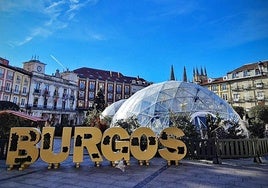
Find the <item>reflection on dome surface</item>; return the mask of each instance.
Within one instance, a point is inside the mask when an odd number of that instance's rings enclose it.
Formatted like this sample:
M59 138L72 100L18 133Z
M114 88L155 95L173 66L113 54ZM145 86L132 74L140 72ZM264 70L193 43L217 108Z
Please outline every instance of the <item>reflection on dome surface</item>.
M113 117L114 115L125 101L126 101L126 99L122 99L118 101L113 103L107 107L105 109L101 114L101 118L106 117Z
M170 112L175 113L187 113L191 115L197 112L208 112L214 114L218 114L221 118L225 120L237 121L241 118L239 116L228 103L213 92L203 87L193 83L184 82L176 81L168 81L164 82L151 85L137 92L124 102L115 114L112 120L111 126L115 126L116 122L120 120L125 120L131 117L137 117L138 123L142 126L151 128L154 132L159 133L165 128L169 126L170 121L169 118Z

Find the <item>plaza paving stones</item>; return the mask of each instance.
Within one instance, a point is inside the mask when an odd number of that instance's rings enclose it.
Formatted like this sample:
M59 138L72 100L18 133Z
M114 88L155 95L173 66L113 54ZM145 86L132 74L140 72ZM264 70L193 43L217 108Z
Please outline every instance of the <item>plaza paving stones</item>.
M109 161L104 160L99 167L95 167L88 155L84 155L84 162L77 169L72 161L72 156L62 163L58 169L47 169L47 164L40 159L26 169L22 171L15 169L8 171L4 160L0 160L0 187L6 188L10 187L15 188L19 187L30 188L47 187L51 188L56 187L77 187L81 188L92 187L110 188L117 187L126 188L130 187L139 188L146 187L150 188L161 187L183 187L206 188L228 188L232 187L239 188L268 188L268 166L267 157L262 159L263 163L254 163L252 158L248 159L244 159L222 160L222 164L214 164L210 161L189 160L185 159L180 162L178 166L172 165L168 167L165 160L160 157L156 157L151 160L149 166L140 166L135 158L131 158L130 165L126 167L125 172L111 166ZM56 142L54 149L59 151L60 143Z
M228 188L230 187L243 188L268 188L268 164L266 161L260 164L254 163L252 159L224 160L222 164L213 164L208 161L182 160L178 166L172 165L167 167L166 161L158 157L152 159L149 166L140 166L137 160L131 157L130 166L127 166L124 173L120 169L112 167L108 161L104 161L100 167L95 167L88 157L86 156L80 168L75 168L72 160L72 156L65 160L58 169L47 169L47 164L40 160L30 166L26 169L22 171L15 169L8 171L4 160L0 160L0 187L56 187L123 187L134 187L138 188L145 187L216 187Z

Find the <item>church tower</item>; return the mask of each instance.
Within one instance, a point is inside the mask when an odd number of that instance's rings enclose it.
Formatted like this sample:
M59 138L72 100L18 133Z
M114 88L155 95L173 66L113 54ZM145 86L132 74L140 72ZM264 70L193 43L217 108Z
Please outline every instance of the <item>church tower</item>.
M39 62L38 56L36 59L36 55L35 57L32 57L32 59L30 61L26 62L23 63L23 69L24 69L30 72L35 72L43 74L45 74L45 68L46 64L45 64L40 61Z
M173 64L171 67L170 78L170 80L175 80L174 69L173 68Z
M187 78L186 67L184 65L183 78L183 82L187 82Z

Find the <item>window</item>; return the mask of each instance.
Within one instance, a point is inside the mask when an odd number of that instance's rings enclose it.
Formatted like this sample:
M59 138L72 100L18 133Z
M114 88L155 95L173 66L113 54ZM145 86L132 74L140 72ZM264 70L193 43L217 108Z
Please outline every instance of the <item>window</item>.
M62 101L62 109L65 110L66 106L65 108L66 104L66 101Z
M59 97L59 91L58 93L59 89L60 88L56 87L53 94L54 97Z
M15 91L15 93L19 93L19 85L15 85L14 93Z
M233 94L233 99L235 102L239 101L240 97L240 94Z
M99 91L101 89L103 92L103 94L105 90L104 83L99 83Z
M5 91L10 92L11 83L7 82L5 87Z
M73 108L74 101L72 100L71 99L69 104L71 109Z
M113 84L108 84L108 92L113 92Z
M116 87L116 91L117 93L121 93L122 91L122 85L117 85Z
M45 84L45 90L49 91L49 84Z
M75 90L71 90L70 99L72 101L74 101L75 100L74 91Z
M26 78L24 78L24 85L28 85L28 79Z
M223 92L222 97L224 100L228 100L228 96L225 92L224 94Z
M256 96L258 100L263 100L264 98L264 92L262 91L258 91L257 94L257 96Z
M7 95L4 96L4 101L9 101L9 96Z
M28 93L27 92L27 88L25 87L23 87L22 92L24 94Z
M232 73L232 78L238 78L238 73Z
M19 75L17 75L16 82L19 83L21 82L21 76Z
M90 82L89 86L89 90L94 91L95 89L95 82Z
M35 97L33 103L33 107L37 107L38 105L38 97Z
M108 100L113 100L113 94L112 93L108 93Z
M92 100L94 99L94 92L89 92L89 99Z
M222 84L221 87L223 91L226 91L227 89L227 84Z
M84 97L85 92L83 91L79 91L79 96L80 100L81 98L85 98Z
M40 89L40 84L41 86L40 82L35 82L35 89L38 90Z
M117 94L116 97L116 99L117 101L121 99L121 94Z
M3 84L2 80L0 80L0 92L2 89L2 84Z
M129 94L130 90L129 91L129 86L125 86L125 94Z
M62 95L63 99L67 99L68 95L67 94L67 89L64 89L63 93L63 97Z
M0 68L0 78L3 78L4 76L4 69Z
M212 91L218 91L218 85L212 85Z
M13 97L13 103L17 104L18 100L18 97Z
M47 104L48 100L47 97L44 97L44 102L43 107L46 108L47 108Z
M261 73L259 69L255 69L255 75L260 75Z
M81 107L79 108L84 107L84 101L79 100L78 103L78 107Z
M25 99L23 98L22 97L20 105L23 106L25 106Z
M13 80L13 72L9 71L8 70L7 79L9 80Z
M245 69L243 72L243 77L245 77L249 76L248 73L247 69L246 71Z
M57 109L57 99L54 99L53 105L53 109Z
M85 81L81 81L80 80L79 85L80 90L85 90Z

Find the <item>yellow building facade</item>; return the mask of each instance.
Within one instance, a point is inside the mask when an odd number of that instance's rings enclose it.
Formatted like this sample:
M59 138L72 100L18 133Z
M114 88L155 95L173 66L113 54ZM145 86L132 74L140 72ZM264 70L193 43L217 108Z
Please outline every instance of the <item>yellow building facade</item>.
M210 90L214 92L221 97L227 101L233 106L238 106L242 107L247 111L252 107L258 105L268 105L268 61L261 61L263 62L258 62L244 65L232 71L228 72L226 76L220 78L214 79L209 78L200 82L200 85L207 87Z
M0 100L3 101L8 101L12 102L16 104L22 109L26 109L26 107L28 103L29 89L31 77L31 74L27 71L23 70L22 68L14 67L9 65L9 61L2 58L0 58Z

